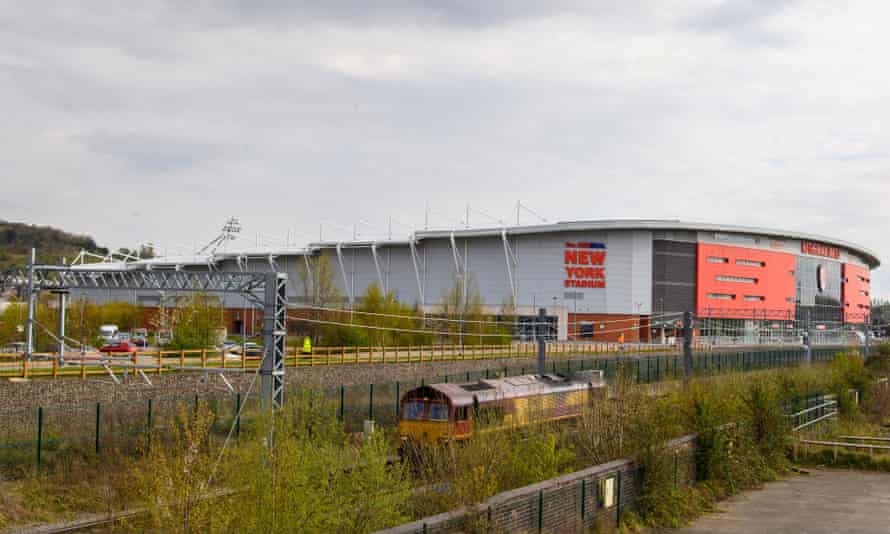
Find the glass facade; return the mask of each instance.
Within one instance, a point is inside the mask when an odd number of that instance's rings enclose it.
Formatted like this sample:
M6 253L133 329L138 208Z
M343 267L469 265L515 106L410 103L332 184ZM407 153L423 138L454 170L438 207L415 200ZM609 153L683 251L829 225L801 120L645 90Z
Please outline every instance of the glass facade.
M797 260L796 281L797 285L796 298L797 309L796 314L796 320L804 321L840 323L843 319L842 288L842 281L841 264L837 262L819 258L800 256Z

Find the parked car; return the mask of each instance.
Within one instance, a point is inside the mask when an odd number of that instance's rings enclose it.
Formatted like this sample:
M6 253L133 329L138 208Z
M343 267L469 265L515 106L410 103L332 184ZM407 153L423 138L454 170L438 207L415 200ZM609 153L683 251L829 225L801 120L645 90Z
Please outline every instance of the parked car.
M99 328L99 336L103 341L110 342L117 336L119 330L117 326L112 324L102 325Z
M147 329L143 328L137 328L136 330L135 328L131 337L131 341L135 344L140 347L146 347L148 344L148 333Z
M100 352L109 353L135 353L140 349L137 345L128 340L114 340L100 347Z
M243 344L243 349L246 356L251 357L260 357L263 353L263 349L257 343L251 342L247 342ZM231 353L239 356L239 358L242 353L242 345L238 344L230 350Z

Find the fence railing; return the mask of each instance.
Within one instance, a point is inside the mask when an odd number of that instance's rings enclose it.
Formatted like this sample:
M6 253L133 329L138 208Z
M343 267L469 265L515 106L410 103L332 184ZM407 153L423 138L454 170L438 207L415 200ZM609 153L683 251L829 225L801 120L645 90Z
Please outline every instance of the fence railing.
M546 481L496 495L477 506L464 508L430 517L382 531L377 534L421 534L475 531L494 532L586 532L601 526L609 531L620 524L622 510L634 507L641 489L641 470L630 459L621 459ZM677 487L695 482L696 474L694 455L695 436L686 436L667 443L666 448L673 451L673 484Z
M157 390L156 398L96 403L25 406L0 412L0 467L28 465L69 454L102 454L111 449L133 449L149 431L163 435L166 423L176 412L176 405L190 406L199 401L197 396L164 396L163 390ZM376 383L332 385L328 387L314 387L325 399L349 432L361 432L365 420L372 419L380 426L393 426L399 421L401 394L425 384L446 382L465 383L484 379L535 373L534 363L528 361L528 365L496 366L454 373L433 375L423 378ZM679 354L635 354L620 359L612 356L552 359L547 364L549 372L569 375L576 372L594 369L603 371L608 382L613 383L620 374L644 385L679 379L683 374L683 360ZM708 376L732 372L744 372L800 365L804 359L803 351L764 351L700 353L694 355L693 372L695 376ZM217 438L222 439L231 427L242 395L220 390L205 393L201 398L213 411L218 429ZM237 424L249 424L260 410L255 394ZM831 350L814 351L814 362L829 361L834 354ZM300 393L299 384L291 384L284 398ZM140 387L140 394L153 393Z
M882 453L890 452L890 445L878 445L866 443L860 443L842 442L818 440L800 440L799 444L803 445L804 450L804 454L808 454L810 446L818 448L830 448L833 452L834 459L837 460L839 450L844 449L851 449L857 451L867 450L870 456L875 454L875 452Z
M816 424L838 416L838 404L836 400L826 397L824 402L818 405L810 407L788 415L792 422L792 430L796 432L806 429Z
M55 353L35 353L31 360L24 359L21 354L0 354L0 377L20 377L24 378L74 376L86 377L107 374L106 366L113 370L141 368L145 373L158 374L185 369L211 368L232 369L258 367L261 357L247 352L238 354L217 349L139 351L132 353L68 353L63 366ZM496 345L464 345L444 344L393 346L359 346L315 347L310 353L304 353L296 346L286 351L285 367L333 365L390 364L499 359L533 357L538 349L534 343L512 343ZM574 356L622 353L643 354L660 352L675 353L678 347L671 345L620 345L616 343L548 342L548 358L562 358Z

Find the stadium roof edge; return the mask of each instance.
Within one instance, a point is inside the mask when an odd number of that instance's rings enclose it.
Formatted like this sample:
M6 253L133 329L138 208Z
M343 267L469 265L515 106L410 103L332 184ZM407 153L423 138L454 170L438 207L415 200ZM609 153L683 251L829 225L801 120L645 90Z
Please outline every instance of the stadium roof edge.
M505 231L507 235L524 235L542 233L574 231L643 230L659 230L700 231L739 234L750 234L817 242L840 247L851 251L861 256L872 269L877 268L881 263L876 253L868 248L846 241L811 233L747 226L710 223L685 222L680 220L642 219L632 219L622 220L611 220L565 221L539 225L496 227L468 229L419 231L415 234L416 240L449 238L452 234L456 237L464 238L471 237L500 237Z

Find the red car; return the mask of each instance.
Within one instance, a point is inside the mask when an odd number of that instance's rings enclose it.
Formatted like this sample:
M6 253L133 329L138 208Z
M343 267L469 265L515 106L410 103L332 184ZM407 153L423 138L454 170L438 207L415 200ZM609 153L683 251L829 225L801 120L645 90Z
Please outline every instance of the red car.
M112 353L136 353L139 349L139 347L131 341L127 340L128 341L113 341L101 347L99 352Z

